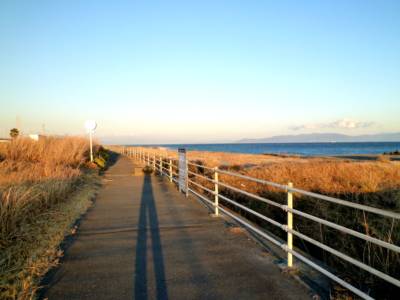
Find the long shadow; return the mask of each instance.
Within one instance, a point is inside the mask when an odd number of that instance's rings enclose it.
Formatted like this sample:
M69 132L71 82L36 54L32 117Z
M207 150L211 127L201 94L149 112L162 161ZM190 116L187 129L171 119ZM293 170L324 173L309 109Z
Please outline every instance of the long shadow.
M138 224L138 234L136 248L135 273L135 288L134 293L135 299L148 299L148 281L147 270L148 246L147 241L149 232L151 239L151 247L156 286L157 299L168 299L168 294L165 276L165 271L161 241L160 236L158 217L152 188L152 180L150 175L146 174L144 178L140 208L140 214Z

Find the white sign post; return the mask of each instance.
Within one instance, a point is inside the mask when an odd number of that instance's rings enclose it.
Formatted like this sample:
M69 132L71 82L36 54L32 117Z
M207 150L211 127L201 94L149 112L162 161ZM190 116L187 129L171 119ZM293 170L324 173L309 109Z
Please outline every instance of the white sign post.
M92 136L97 126L96 122L93 120L87 120L85 123L85 127L89 134L90 146L90 161L93 162L93 149Z

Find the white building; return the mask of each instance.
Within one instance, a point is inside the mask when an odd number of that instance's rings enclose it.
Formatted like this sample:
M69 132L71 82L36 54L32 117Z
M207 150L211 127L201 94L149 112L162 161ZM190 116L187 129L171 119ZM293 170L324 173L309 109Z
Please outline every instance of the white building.
M45 136L40 134L30 134L28 135L30 139L37 141L39 141L41 139L45 138Z

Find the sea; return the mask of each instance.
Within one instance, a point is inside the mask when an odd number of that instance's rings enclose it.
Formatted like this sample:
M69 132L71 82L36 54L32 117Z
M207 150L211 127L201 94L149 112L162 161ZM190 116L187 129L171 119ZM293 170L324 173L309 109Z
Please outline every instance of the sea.
M176 144L150 145L172 149L184 148L188 150L210 151L221 152L243 153L260 154L284 154L291 155L314 156L329 156L350 155L367 154L371 155L382 154L385 152L392 152L400 149L400 142L337 142L333 143L241 143L207 144Z

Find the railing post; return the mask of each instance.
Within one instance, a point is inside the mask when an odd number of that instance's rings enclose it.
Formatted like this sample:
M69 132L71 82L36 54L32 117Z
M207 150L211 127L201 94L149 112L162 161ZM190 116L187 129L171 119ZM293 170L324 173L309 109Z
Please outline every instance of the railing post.
M186 179L186 191L185 191L186 193L185 194L188 199L189 193L189 183L188 179L189 181L188 176L189 176L188 173L189 170L188 165L188 160L186 156L185 164L186 174L185 173Z
M293 246L293 236L290 230L292 230L293 226L293 215L291 211L289 210L293 209L293 193L289 190L288 189L287 198L287 205L288 209L287 214L287 230L288 228L287 237L287 245L289 250L292 250ZM292 268L293 264L293 258L292 253L288 252L287 255L287 266ZM293 185L290 181L288 184L288 188L292 188L294 186Z
M153 170L155 173L156 169L156 156L157 155L153 154Z
M181 182L181 178L182 174L180 166L181 165L180 158L181 157L178 157L179 161L178 159L178 171L177 169L178 175L178 189L181 194L182 191Z
M171 184L173 180L171 179L173 179L172 168L172 159L169 159L169 177Z
M214 169L214 200L215 212L215 216L218 216L219 214L219 194L218 177L218 169L216 166Z
M160 176L162 176L162 169L163 165L162 156L160 156L160 167L159 165Z
M148 151L147 154L147 161L146 165L149 166L150 164L150 155Z

